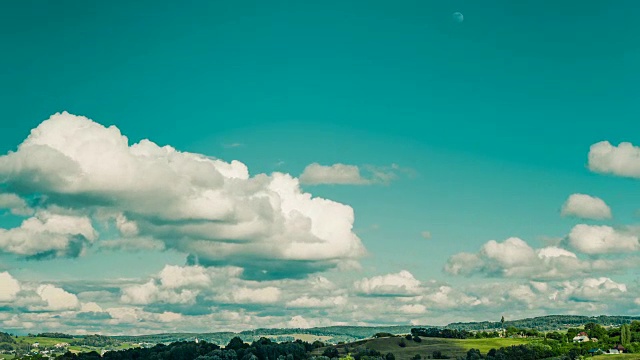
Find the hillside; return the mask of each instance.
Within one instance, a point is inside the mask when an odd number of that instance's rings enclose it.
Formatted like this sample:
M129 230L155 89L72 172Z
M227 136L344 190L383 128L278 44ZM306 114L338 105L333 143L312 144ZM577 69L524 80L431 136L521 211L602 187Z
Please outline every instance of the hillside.
M248 342L264 337L269 337L277 341L289 341L297 339L302 339L306 341L315 340L332 343L347 342L370 338L377 333L407 334L415 327L439 327L430 325L410 326L371 326L367 327L353 326L335 326L304 329L286 328L258 329L239 332L179 333L171 333L134 336L114 336L119 340L128 342L145 343L169 343L175 341L191 341L197 338L218 344L227 344L233 337L238 336ZM504 323L505 328L511 326L522 328L535 329L540 331L559 330L580 326L592 322L605 326L617 326L629 323L634 320L640 320L640 317L622 316L595 316L551 315L547 316L508 321ZM486 322L451 323L443 328L471 331L476 330L498 329L502 326L500 322Z
M527 339L505 339L501 338L483 339L464 339L422 338L422 342L408 341L402 337L385 337L376 339L362 340L348 344L336 345L341 357L361 347L371 349L378 351L382 354L393 353L396 360L411 360L418 354L423 360L431 357L434 351L439 351L443 354L455 358L458 356L466 356L466 352L471 348L479 349L482 353L486 353L493 348L497 348L514 345L525 344L531 341ZM320 356L326 348L320 348L311 353ZM405 347L400 347L399 343L404 339Z
M571 327L577 327L592 322L604 326L618 326L623 324L627 324L635 320L640 320L640 317L626 316L608 316L604 315L596 316L558 315L551 315L539 317L522 319L510 321L505 321L504 327L514 326L512 327L534 329L542 331L565 329ZM445 327L448 328L462 330L476 330L497 329L502 326L499 321L493 322L486 321L482 322L450 323Z

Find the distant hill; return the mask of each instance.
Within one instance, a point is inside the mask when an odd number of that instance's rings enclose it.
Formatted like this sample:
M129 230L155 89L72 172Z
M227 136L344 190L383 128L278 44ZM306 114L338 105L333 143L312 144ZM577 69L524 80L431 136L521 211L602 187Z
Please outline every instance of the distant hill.
M377 333L408 334L414 327L431 327L473 331L482 330L498 329L502 326L500 322L486 322L451 323L444 327L427 325L403 326L333 326L304 329L296 328L283 328L261 329L243 331L238 333L230 332L192 333L171 333L137 336L114 336L119 340L128 342L151 343L168 343L178 341L192 341L196 338L221 345L225 345L234 337L238 336L248 343L263 337L270 337L277 341L290 341L302 334L320 337L325 341L330 343L349 342L370 338ZM594 322L604 326L617 326L629 323L634 320L640 320L640 317L624 316L597 316L551 315L547 316L506 321L504 327L513 326L519 328L528 328L543 331L549 330L566 329L570 327L578 327L590 322Z
M542 331L564 329L571 327L578 327L591 322L604 326L618 326L623 324L627 324L634 320L640 320L640 316L636 317L630 316L607 316L603 315L590 317L588 316L564 315L551 315L547 316L537 317L510 321L505 321L505 328L511 326L518 328L525 328L534 329ZM483 330L498 329L502 326L499 321L495 322L484 321L486 322L450 323L446 328L471 331L474 330Z
M330 326L305 329L297 328L277 328L248 330L237 333L229 332L193 333L172 333L148 335L136 336L114 336L119 340L129 342L152 343L168 343L176 341L192 341L196 339L203 340L221 345L225 345L234 337L238 336L248 343L263 337L273 337L277 341L291 341L299 335L310 335L322 338L331 343L346 342L350 342L371 337L377 333L384 332L397 334L402 333L409 333L413 326L380 326L376 327L348 326Z

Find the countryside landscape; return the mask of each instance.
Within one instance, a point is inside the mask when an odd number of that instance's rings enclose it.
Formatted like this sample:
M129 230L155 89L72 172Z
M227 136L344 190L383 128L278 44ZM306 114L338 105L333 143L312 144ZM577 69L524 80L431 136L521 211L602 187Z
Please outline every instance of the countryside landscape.
M0 351L0 360L513 360L640 359L640 2L636 0L135 0L0 0Z
M195 358L201 360L234 359L258 360L281 359L307 360L350 359L379 360L460 359L474 360L485 359L579 359L587 357L633 359L640 359L640 317L613 317L550 316L509 322L454 324L443 327L335 327L300 329L259 329L241 332L163 334L136 336L105 336L99 335L75 336L59 333L44 333L19 336L3 333L0 344L3 359L44 359L48 358L75 359L94 359L98 357L113 359L186 359ZM517 328L525 323L536 324L534 328Z

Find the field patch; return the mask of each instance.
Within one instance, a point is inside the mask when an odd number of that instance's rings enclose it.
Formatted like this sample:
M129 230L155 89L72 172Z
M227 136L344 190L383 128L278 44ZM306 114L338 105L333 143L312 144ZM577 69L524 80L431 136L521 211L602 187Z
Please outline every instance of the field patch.
M358 341L353 343L337 345L336 347L341 355L355 352L358 347L364 347L378 351L384 355L389 352L395 355L396 360L410 360L418 353L423 360L432 355L434 351L439 351L443 354L454 358L458 356L465 356L468 350L473 348L478 349L484 354L493 348L497 349L501 347L524 344L531 342L533 340L525 339L496 338L486 339L456 339L434 338L422 338L422 342L416 342L412 340L407 340L403 337L389 337ZM314 353L319 356L324 349L318 349ZM403 340L406 345L403 348L399 345Z

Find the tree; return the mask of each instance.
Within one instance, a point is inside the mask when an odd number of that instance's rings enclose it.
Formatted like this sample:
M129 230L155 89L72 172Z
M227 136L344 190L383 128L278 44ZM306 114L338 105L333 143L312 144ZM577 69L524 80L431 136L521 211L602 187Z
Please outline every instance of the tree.
M385 355L385 360L395 360L395 355L392 353L390 352Z
M630 326L625 324L621 326L620 333L621 344L624 346L628 346L630 344L631 340L631 335Z
M467 352L466 357L467 360L479 360L483 359L479 349L474 349L472 348Z
M245 344L241 338L236 336L237 337L232 338L228 344L228 345L224 348L229 349L237 350L247 348L250 346L247 344Z
M333 347L329 347L325 349L322 355L331 358L335 358L339 357L339 353L337 349Z

